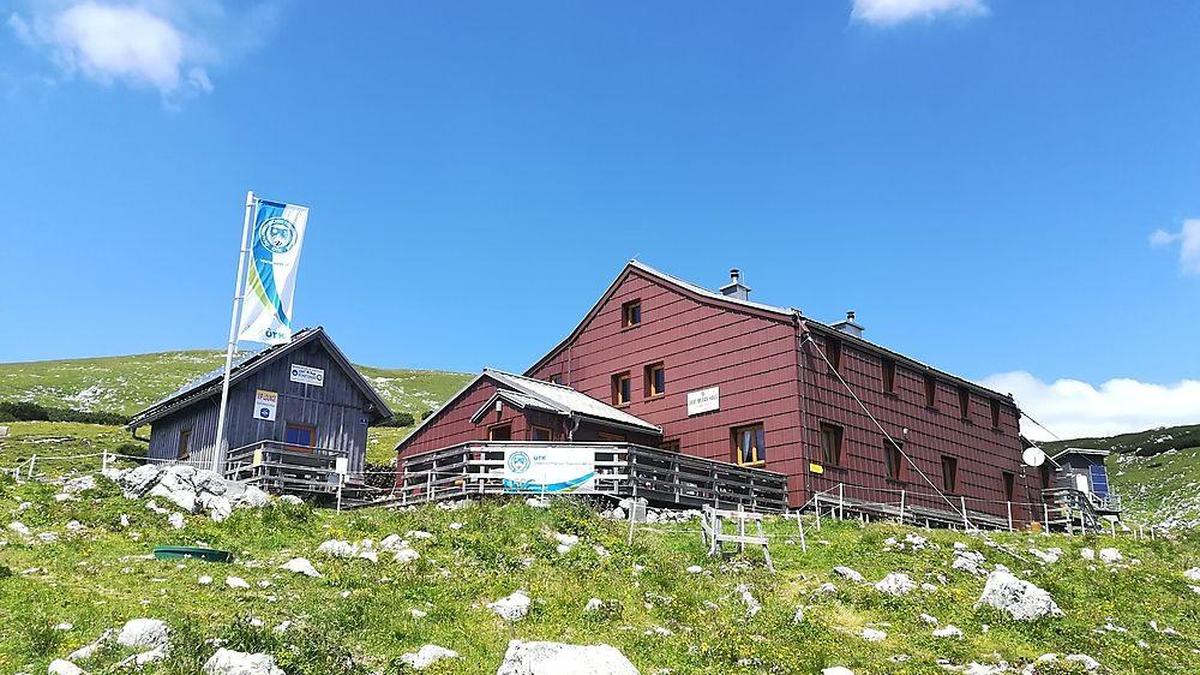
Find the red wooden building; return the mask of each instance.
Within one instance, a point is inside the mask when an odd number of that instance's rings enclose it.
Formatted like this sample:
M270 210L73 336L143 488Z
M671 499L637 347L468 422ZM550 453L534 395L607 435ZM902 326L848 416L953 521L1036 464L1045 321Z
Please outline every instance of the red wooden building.
M906 509L954 515L963 505L975 516L1023 521L1040 519L1040 482L1023 471L1017 409L1013 399L868 341L851 313L846 320L829 325L804 316L797 310L753 302L736 269L729 284L714 292L632 260L571 333L528 370L524 376L591 398L604 409L627 415L646 424L613 429L611 412L580 424L574 437L568 432L576 417L514 406L510 419L487 412L497 393L494 379L486 372L433 415L397 448L401 459L453 443L494 438L565 440L628 440L698 457L769 469L787 475L788 504L800 508L816 494L859 506L905 504Z

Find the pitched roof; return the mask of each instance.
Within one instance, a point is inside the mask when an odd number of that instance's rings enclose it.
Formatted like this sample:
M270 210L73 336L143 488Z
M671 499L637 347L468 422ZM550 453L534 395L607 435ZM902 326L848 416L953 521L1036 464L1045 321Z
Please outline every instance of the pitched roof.
M661 434L661 428L626 412L566 386L492 369L485 369L485 373L533 401L564 415L573 414L589 418L613 422L625 426Z
M560 415L574 415L632 429L661 435L663 429L648 422L564 385L560 385L486 367L482 372L466 384L435 411L424 419L403 439L396 445L397 449L435 420L440 412L451 406L483 379L489 379L498 385L496 393L471 417L473 421L492 407L497 399L504 400L518 408L532 408Z
M233 363L230 380L231 387L268 364L302 346L315 341L319 341L354 384L374 406L373 413L380 419L390 418L392 413L384 400L357 370L325 332L322 326L304 328L294 333L290 342L271 346L243 357ZM198 402L220 394L226 368L222 366L193 380L166 397L152 404L135 415L126 426L131 429L146 425Z
M802 321L817 332L826 335L831 335L869 351L877 352L913 367L932 373L974 390L986 396L1011 398L1006 395L932 366L861 337L841 331L831 325L806 316L798 309L767 304L725 295L682 279L634 259L629 261L615 279L569 335L557 344L527 370L526 374L532 373L576 337L600 309L602 305L631 272L636 271L673 286L701 302L783 321Z
M1058 452L1051 456L1051 460L1056 460L1065 455L1091 455L1095 456L1106 457L1112 453L1108 450L1104 449L1090 448L1068 447Z

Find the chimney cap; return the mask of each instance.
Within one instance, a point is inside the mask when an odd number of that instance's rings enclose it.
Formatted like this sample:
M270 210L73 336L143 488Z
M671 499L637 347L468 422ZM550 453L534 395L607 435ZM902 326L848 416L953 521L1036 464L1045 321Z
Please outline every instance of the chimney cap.
M741 278L741 272L739 268L734 267L730 269L730 275L731 281L727 284L719 289L722 294L726 296L742 300L748 300L749 293L751 289L743 284Z

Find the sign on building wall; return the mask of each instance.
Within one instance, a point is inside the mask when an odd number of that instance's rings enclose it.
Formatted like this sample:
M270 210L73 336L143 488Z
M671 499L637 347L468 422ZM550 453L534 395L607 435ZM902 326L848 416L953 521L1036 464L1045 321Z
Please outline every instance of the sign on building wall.
M714 411L719 409L719 386L716 386L687 393L687 413L689 416L707 412Z
M325 371L322 369L296 364L292 364L290 368L290 380L294 382L310 385L319 386L323 386Z
M254 418L259 420L274 421L276 417L278 398L278 394L275 392L258 389L255 396Z
M576 448L534 447L513 447L505 449L505 461L503 475L504 489L509 492L544 493L586 491L593 489L595 477L594 457L591 453L583 452Z

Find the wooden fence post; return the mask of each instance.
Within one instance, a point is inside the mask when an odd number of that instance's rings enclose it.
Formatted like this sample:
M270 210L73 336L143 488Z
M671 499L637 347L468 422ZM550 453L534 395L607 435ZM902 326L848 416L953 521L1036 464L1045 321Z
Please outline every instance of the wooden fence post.
M969 522L967 517L967 513L965 503L965 496L960 495L960 507L963 520L963 526L965 532L969 527Z
M32 478L34 471L37 455L35 454L30 457L29 467L27 475L27 480L32 480Z
M800 512L797 512L797 518L798 528L802 552L807 552L806 540L805 535L804 528L802 520L802 516Z
M1044 530L1047 535L1050 531L1050 526L1048 514L1048 505L1044 503L1043 505L1044 517Z
M900 505L899 516L900 524L903 524L905 519L906 494L906 490L902 489L901 492Z
M426 490L425 499L426 503L430 503L432 500L432 490L433 474L432 470L427 471Z
M839 482L839 492L838 515L838 520L844 520L844 484Z
M1013 518L1012 509L1012 505L1011 501L1006 502L1007 506L1008 528L1010 532L1014 531Z

